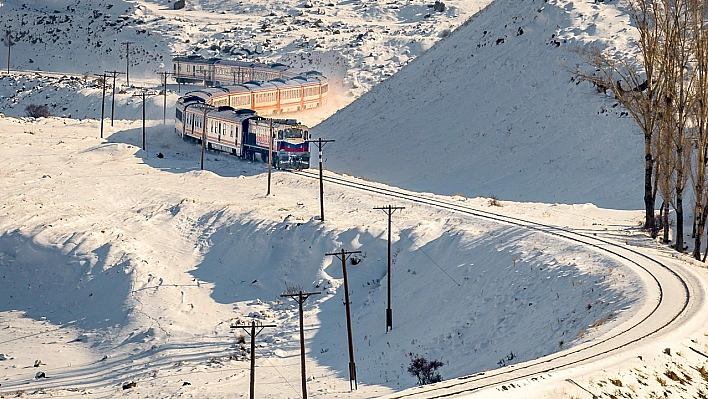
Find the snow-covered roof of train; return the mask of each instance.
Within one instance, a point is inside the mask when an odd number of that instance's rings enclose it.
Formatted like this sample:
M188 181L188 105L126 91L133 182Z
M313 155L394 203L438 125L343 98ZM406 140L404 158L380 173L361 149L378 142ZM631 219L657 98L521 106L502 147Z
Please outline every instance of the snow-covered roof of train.
M255 111L248 109L234 109L230 107L219 107L219 109L215 111L210 111L208 114L210 118L216 118L233 122L237 123L241 123L246 120L252 118L260 118Z
M174 57L172 61L179 62L186 62L202 64L216 64L226 66L231 66L247 68L251 68L270 69L293 76L306 73L304 70L296 68L291 68L284 64L280 63L267 64L241 61L235 60L215 58L206 59L198 55L192 55L188 56L182 56Z

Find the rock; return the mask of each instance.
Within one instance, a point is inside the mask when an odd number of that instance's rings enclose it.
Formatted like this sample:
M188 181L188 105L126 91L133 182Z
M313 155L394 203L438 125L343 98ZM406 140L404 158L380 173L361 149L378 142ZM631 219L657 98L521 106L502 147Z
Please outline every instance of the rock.
M128 382L124 382L122 385L122 389L125 390L136 387L137 385L138 384L134 381L130 381Z
M9 356L7 354L1 353L0 354L0 361L9 360Z
M45 373L43 372L37 372L35 375L35 379L47 378Z
M35 360L34 365L34 367L38 367L44 364L40 361L42 360Z

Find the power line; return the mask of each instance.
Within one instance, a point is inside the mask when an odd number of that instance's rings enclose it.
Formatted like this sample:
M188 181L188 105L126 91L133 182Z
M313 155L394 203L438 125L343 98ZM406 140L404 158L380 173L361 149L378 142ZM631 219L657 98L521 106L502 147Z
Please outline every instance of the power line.
M423 247L419 247L418 250L420 251L434 264L453 281L456 285L461 286L457 281L453 278L434 260L421 248ZM415 241L405 234L402 234L411 241L414 245L418 245ZM394 223L399 230L403 233L403 231L399 226Z

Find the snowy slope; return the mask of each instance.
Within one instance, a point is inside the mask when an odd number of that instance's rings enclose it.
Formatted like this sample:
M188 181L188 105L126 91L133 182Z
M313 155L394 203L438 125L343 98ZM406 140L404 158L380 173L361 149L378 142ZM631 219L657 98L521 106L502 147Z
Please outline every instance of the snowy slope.
M283 172L275 172L273 195L265 196L265 166L220 154L207 154L206 171L199 171L199 147L178 140L170 125L161 126L161 97L149 98L147 151L141 150L140 102L133 87L116 96L118 121L98 139L100 88L91 81L13 76L0 79L0 113L20 117L25 104L47 101L62 118L34 121L0 117L0 204L0 354L0 394L108 397L245 397L249 382L247 345L237 342L244 333L229 326L254 320L278 325L264 330L258 338L258 389L263 398L299 398L298 321L295 305L279 296L290 287L322 292L305 303L308 385L312 397L377 397L416 384L406 370L412 353L443 361L446 379L528 360L587 341L623 323L643 304L644 287L622 261L553 237L411 204L395 215L393 289L394 331L384 333L386 294L386 215L373 209L393 200L353 190L326 185L327 223L320 223L317 183ZM320 65L341 87L332 103L337 107L365 95L313 129L313 134L338 141L326 147L326 168L395 185L442 194L463 193L453 200L479 208L594 232L629 244L652 245L636 229L642 212L601 209L589 202L619 209L635 209L641 206L641 145L632 123L588 85L570 80L576 58L568 49L576 42L612 37L626 27L626 17L613 6L567 1L497 0L452 34L446 32L487 2L450 1L448 11L438 16L423 1L375 2L268 2L190 1L186 11L173 12L166 1L91 3L59 0L32 4L4 0L0 9L1 22L34 21L39 14L58 15L56 24L26 24L27 37L41 37L53 29L46 55L23 40L13 50L21 66L95 73L121 67L125 60L105 43L135 40L134 75L148 79L172 52L198 50L205 55L229 54L239 59L287 60L292 65ZM337 259L323 255L341 248L362 251L362 259L349 273L359 391L349 393L342 271ZM502 202L499 209L478 195L545 203ZM299 115L317 123L329 114ZM134 389L122 390L122 382L137 381ZM34 379L36 371L45 371L49 379ZM424 53L436 39L447 38ZM89 21L110 20L115 26ZM31 367L40 358L45 366Z
M581 62L571 50L578 42L577 37L602 31L591 23L591 28L581 29L580 15L589 15L590 21L600 25L603 17L617 12L610 5L568 1L498 0L404 69L313 129L313 135L336 139L338 143L327 148L327 167L332 170L415 190L449 194L461 193L467 196L495 196L508 200L593 204L622 209L636 209L642 206L642 142L630 117L622 116L613 99L599 95L589 84L575 82L572 72ZM622 19L608 19L618 25Z
M0 223L0 274L3 278L0 351L11 359L0 362L0 393L44 387L59 395L70 395L73 389L100 397L114 395L126 379L139 381L134 397L164 397L184 390L198 397L228 397L228 392L247 392L248 359L229 324L257 321L279 326L260 333L258 353L271 368L258 369L260 386L271 397L293 397L297 390L280 390L285 381L296 387L299 375L296 307L279 296L290 287L321 292L305 304L312 396L331 397L347 393L347 351L341 263L326 253L343 249L362 251L359 263L348 267L360 397L370 397L413 386L416 380L405 371L412 353L444 361L444 378L453 378L542 356L588 340L618 325L637 311L644 289L622 261L550 236L408 203L395 217L393 287L394 330L386 334L383 317L386 306L386 218L375 208L389 199L328 186L326 195L327 223L320 223L317 183L282 172L275 173L273 195L264 197L266 178L263 164L242 162L230 156L207 154L207 171L198 171L199 147L175 140L171 128L152 123L146 151L140 151L140 122L119 122L106 141L96 137L96 122L55 119L27 122L0 118L0 132L4 136ZM524 215L549 222L579 227L591 225L633 240L632 225L638 213L600 210L594 206L520 205L505 202L499 212ZM457 198L459 202L490 210L488 200ZM39 358L47 367L24 369ZM49 379L33 380L36 371L45 372ZM181 381L190 381L194 386L183 389Z

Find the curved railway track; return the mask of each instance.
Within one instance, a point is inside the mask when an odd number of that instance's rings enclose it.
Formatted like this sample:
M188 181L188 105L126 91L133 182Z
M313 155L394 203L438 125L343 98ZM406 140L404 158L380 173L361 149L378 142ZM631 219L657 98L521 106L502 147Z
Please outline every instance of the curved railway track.
M691 279L668 265L668 260L660 261L636 249L595 236L568 229L486 211L430 196L353 180L337 176L325 175L324 180L331 183L419 204L431 206L465 215L529 229L593 247L600 251L620 259L653 284L647 287L648 299L636 315L603 336L572 348L537 359L491 371L458 378L431 385L405 390L385 397L390 399L409 398L439 398L465 395L480 390L536 376L552 371L597 360L647 338L656 336L677 323L688 315L694 301L702 299L701 290L693 286ZM307 178L318 178L317 174L306 171L290 172Z

